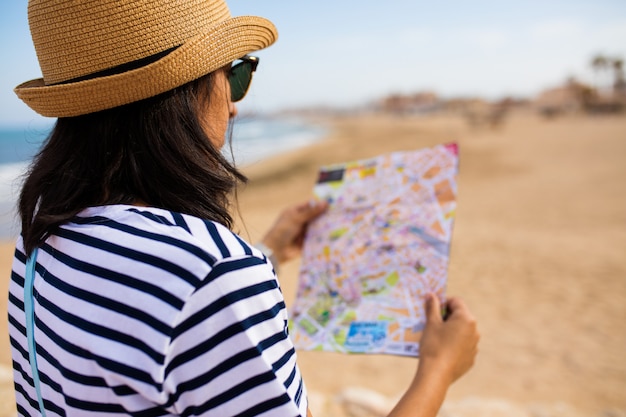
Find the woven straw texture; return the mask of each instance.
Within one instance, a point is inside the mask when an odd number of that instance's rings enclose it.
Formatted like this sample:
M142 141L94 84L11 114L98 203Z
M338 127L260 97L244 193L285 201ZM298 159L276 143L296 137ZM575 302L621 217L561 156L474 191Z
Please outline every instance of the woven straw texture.
M225 1L219 0L84 0L78 1L56 0L30 0L29 5L29 23L43 78L26 82L16 87L15 92L24 102L41 115L53 117L70 117L111 108L157 95L207 74L246 54L269 46L277 39L277 32L272 23L263 18L252 16L231 17ZM173 51L157 61L139 68L118 74L94 78L76 82L69 81L160 53L176 47Z

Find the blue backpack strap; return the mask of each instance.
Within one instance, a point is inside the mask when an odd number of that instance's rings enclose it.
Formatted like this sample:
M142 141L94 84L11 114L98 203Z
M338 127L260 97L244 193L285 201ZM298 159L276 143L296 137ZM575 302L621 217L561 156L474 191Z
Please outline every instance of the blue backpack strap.
M34 310L33 289L36 261L38 249L36 247L26 261L26 270L24 288L24 309L26 317L26 327L28 344L29 360L31 367L33 379L38 398L41 415L45 417L46 415L40 389L40 382L37 364L36 351L36 345L34 337Z

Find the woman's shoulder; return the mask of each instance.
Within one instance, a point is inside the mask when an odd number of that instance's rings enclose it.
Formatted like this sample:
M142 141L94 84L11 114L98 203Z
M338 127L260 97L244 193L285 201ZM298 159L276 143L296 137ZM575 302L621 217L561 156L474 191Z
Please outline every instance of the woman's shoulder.
M85 209L74 218L68 227L79 231L83 229L85 233L91 236L106 236L106 240L115 240L125 244L146 248L152 245L156 247L165 246L193 252L204 252L213 259L212 263L228 258L259 255L256 250L250 244L226 227L214 221L199 218L191 215L153 207L149 207L125 205L110 205Z

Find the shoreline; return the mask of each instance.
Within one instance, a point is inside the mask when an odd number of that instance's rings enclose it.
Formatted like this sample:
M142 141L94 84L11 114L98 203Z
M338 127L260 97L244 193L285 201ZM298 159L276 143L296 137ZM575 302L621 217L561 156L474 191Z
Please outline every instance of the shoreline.
M304 117L288 116L283 117L275 116L244 116L234 121L232 139L232 146L235 164L239 169L244 170L249 166L258 164L284 154L297 151L325 138L328 133L328 126ZM28 168L29 161L8 161L0 165L0 215L0 240L13 240L19 235L19 226L14 211L19 194L20 180L23 174ZM32 144L26 141L16 148L26 153L26 148L30 149L29 153L33 153ZM9 133L22 132L28 132L32 130L28 127L9 129ZM233 160L228 142L224 148L224 153L227 158Z

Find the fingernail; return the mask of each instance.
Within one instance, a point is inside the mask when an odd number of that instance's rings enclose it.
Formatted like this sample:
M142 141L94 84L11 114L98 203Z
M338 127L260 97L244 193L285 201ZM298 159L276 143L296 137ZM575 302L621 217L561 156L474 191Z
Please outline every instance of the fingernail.
M316 199L311 199L309 202L309 207L313 209L314 209L321 205L322 202Z

